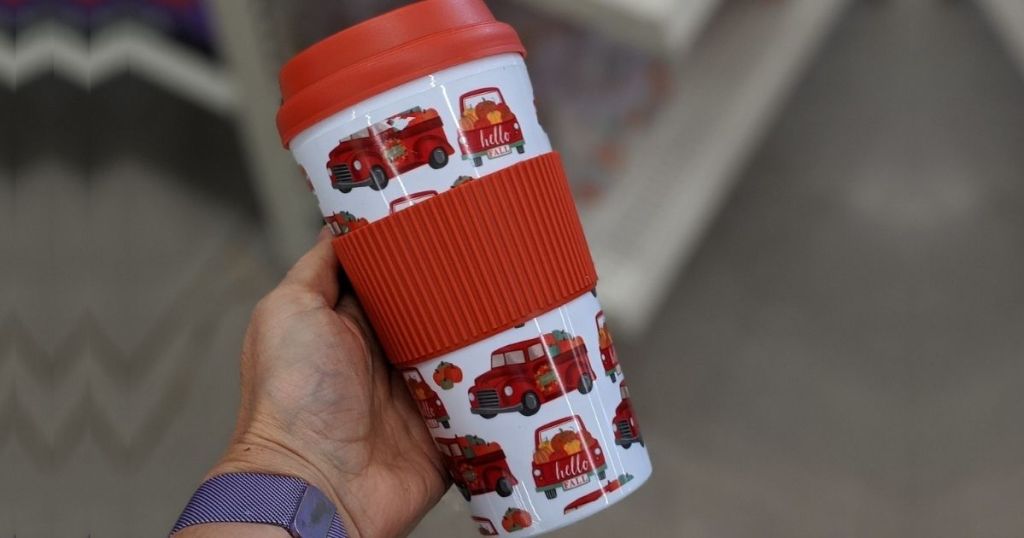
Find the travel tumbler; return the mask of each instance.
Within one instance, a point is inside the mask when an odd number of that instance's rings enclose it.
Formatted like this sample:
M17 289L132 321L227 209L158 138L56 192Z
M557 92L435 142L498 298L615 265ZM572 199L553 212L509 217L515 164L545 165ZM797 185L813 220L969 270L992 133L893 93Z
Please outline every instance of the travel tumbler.
M292 58L280 73L283 103L277 119L281 136L307 175L334 236L333 246L390 360L400 370L459 492L467 501L480 534L536 536L605 509L639 487L651 474L650 462L606 320L594 292L597 278L560 159L539 124L522 44L512 27L496 21L482 0L423 0L335 34Z

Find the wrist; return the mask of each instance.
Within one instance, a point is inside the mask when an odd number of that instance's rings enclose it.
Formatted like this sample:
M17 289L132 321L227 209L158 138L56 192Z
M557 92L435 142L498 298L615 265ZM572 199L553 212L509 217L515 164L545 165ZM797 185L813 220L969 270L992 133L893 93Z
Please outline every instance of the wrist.
M347 529L349 538L359 538L361 535L346 509L336 486L325 470L297 453L279 444L251 437L244 437L233 442L219 462L209 471L206 478L233 473L256 473L287 476L300 479L317 488L331 501Z

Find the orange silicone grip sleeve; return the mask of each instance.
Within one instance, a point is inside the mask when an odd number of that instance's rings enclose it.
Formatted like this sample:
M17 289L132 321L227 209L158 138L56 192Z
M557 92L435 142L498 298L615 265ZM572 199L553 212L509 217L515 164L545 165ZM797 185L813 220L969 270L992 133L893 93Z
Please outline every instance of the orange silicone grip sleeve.
M410 365L432 359L518 325L561 305L595 288L597 276L558 153L548 153L470 182L333 240L334 248L390 360L397 365Z

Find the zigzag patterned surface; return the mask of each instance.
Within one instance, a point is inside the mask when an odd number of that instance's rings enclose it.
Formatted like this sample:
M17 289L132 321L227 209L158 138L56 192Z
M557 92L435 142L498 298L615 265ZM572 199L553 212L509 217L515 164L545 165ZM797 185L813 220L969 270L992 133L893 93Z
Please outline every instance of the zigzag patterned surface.
M128 72L174 94L218 114L230 113L235 108L235 96L229 79L220 66L203 55L142 25L130 22L121 22L101 30L88 39L69 26L45 20L19 33L16 38L0 38L0 79L8 88L15 89L41 77L53 74L87 89L98 86Z
M173 404L175 396L183 393L215 334L223 329L220 323L224 310L249 305L263 286L254 286L255 259L248 257L229 259L225 255L211 261L189 286L185 293L160 311L151 328L136 345L126 346L114 339L94 313L88 311L76 321L72 332L56 343L42 342L16 313L10 316L1 330L0 372L9 367L6 362L17 363L30 380L7 390L0 413L0 450L8 443L16 443L38 468L60 467L69 461L87 438L104 447L103 454L114 465L134 466L146 461L156 445L163 441L168 425L178 417L183 408ZM105 377L124 394L128 394L159 367L163 361L175 364L173 372L163 374L159 391L146 396L146 410L134 428L124 421L120 410L111 410L103 404L91 384L81 387L70 378L84 368ZM33 406L23 403L17 394L26 389L44 393L58 390L67 394L79 392L65 416L36 419Z
M125 26L89 41L71 30L50 25L18 34L19 51L36 51L18 58L17 82L2 103L4 121L19 137L0 148L0 191L0 402L0 536L148 536L164 532L198 480L223 448L232 427L237 399L237 355L251 306L277 280L253 209L253 194L237 171L245 169L232 124L212 107L182 97L135 68L118 72L111 57L145 57L130 40L115 43ZM40 67L44 55L63 58L64 71ZM79 42L48 39L56 33Z
M86 249L97 257L71 265L78 256L69 240L39 226L46 214L31 215L49 203L105 206L102 202L72 199L85 190L65 189L72 194L54 194L68 179L41 178L31 173L19 175L18 210L11 220L16 233L11 250L2 255L15 263L4 278L19 285L12 292L0 331L0 473L0 535L69 536L91 531L98 536L140 536L159 531L218 453L231 430L236 386L238 345L252 305L274 282L261 241L235 210L202 199L182 205L188 198L167 192L187 188L170 176L154 181L141 166L113 173L112 188L94 189L90 196L115 195L143 179L146 194L164 205L152 215L167 222L185 217L197 228L211 230L206 236L182 235L179 244L146 244L144 223L135 222L138 231L99 235L97 223L79 223L89 229ZM152 506L121 520L99 521L71 510L55 518L47 516L47 502L55 499L96 512L113 503L152 502ZM49 273L57 290L68 284L91 288L92 294L65 295L46 288L45 279L22 276L27 271L50 272L39 260L46 257L72 270ZM162 251L186 253L169 263ZM122 278L110 278L111 267L123 270ZM123 321L125 315L135 318L131 324Z

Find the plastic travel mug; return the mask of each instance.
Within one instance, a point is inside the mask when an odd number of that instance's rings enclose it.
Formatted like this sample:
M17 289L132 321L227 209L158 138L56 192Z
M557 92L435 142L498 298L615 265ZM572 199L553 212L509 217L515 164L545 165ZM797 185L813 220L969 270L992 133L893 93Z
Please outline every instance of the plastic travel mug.
M482 535L536 535L562 527L606 508L638 488L652 473L644 439L631 405L627 384L596 294L596 274L560 160L538 121L521 42L512 27L496 21L482 0L424 0L347 29L298 54L281 71L283 103L277 119L282 139L307 174L333 237L334 248L390 360L401 372L459 492L469 503L474 524Z

